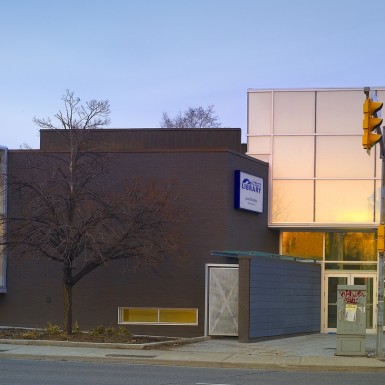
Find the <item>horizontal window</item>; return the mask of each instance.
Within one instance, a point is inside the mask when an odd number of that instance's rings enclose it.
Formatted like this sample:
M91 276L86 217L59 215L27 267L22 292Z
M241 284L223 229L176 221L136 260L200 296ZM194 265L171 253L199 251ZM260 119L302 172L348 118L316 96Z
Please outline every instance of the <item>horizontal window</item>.
M118 324L160 324L165 325L169 324L178 325L198 325L198 309L194 308L143 308L120 307L118 310Z

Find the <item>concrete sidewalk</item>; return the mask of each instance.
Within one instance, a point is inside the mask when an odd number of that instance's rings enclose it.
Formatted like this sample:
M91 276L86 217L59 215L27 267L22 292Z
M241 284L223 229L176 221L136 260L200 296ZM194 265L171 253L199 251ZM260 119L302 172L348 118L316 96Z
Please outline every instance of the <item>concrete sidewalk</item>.
M240 343L234 338L207 339L193 339L188 343L167 346L157 345L137 346L121 344L103 344L75 343L44 341L24 341L0 340L0 358L48 360L81 361L158 365L193 366L235 368L286 370L337 370L360 371L385 370L385 359L373 357L351 357L335 356L336 346L336 336L332 334L314 334L308 335L266 340L247 344ZM376 346L376 336L368 335L366 342L368 356L373 356Z

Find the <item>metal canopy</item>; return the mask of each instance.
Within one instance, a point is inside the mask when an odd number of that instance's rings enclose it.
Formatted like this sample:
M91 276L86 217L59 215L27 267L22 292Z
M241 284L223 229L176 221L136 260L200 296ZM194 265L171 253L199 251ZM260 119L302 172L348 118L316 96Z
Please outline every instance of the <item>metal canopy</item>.
M221 251L213 250L211 253L212 256L217 256L237 258L241 258L260 257L275 259L295 261L306 262L310 262L317 263L316 258L312 259L300 257L296 257L277 254L257 251L253 251L231 250L225 250Z

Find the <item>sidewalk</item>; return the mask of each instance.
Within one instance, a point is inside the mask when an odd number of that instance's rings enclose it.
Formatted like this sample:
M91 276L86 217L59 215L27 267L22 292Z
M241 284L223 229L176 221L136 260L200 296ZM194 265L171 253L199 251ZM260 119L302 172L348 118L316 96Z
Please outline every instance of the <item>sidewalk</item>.
M332 370L367 371L378 370L385 371L385 358L351 357L335 356L336 346L336 336L332 334L312 334L312 335L289 337L250 343L239 343L236 338L204 339L192 339L193 342L168 347L155 344L146 347L142 345L138 346L118 344L98 344L39 341L22 341L0 340L0 358L47 360L80 361L158 365L193 366L236 368L286 370ZM368 355L372 356L376 349L376 335L367 335L366 346Z

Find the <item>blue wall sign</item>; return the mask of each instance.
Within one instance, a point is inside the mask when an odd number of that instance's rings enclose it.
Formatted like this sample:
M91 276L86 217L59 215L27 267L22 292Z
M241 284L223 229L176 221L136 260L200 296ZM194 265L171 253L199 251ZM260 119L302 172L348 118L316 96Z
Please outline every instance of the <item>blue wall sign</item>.
M239 170L235 170L235 195L234 207L238 209L248 210L254 212L263 213L263 179L243 172Z

